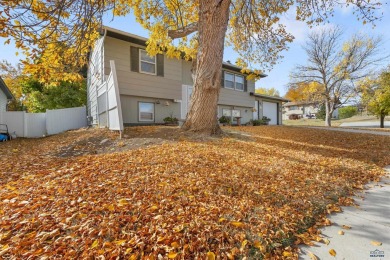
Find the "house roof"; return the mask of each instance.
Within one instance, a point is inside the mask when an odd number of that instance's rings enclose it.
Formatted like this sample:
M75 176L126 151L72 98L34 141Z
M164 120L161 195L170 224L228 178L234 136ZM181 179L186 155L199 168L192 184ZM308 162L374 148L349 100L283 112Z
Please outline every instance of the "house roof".
M14 96L13 95L6 85L2 78L0 76L0 88L4 93L9 100L14 99Z
M142 46L146 46L147 38L143 37L133 34L107 26L102 26L104 27L102 28L106 30L106 36L112 37L118 39L134 43ZM242 68L230 63L231 62L223 62L222 67L236 72L241 72ZM260 74L260 78L263 78L268 76L265 74Z
M318 104L318 102L310 101L298 101L296 102L289 102L283 105L285 107L300 105L305 105Z
M280 101L285 102L289 102L290 100L280 97L275 96L271 96L262 94L259 94L251 92L250 94L256 97L258 97L268 99Z

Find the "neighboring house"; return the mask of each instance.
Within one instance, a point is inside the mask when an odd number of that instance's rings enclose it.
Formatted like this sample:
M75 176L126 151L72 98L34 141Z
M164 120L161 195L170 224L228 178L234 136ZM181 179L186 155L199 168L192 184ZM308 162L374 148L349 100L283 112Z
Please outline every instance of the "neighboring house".
M6 111L7 109L7 107L8 101L13 99L14 98L11 92L6 85L2 78L0 76L0 111Z
M284 104L283 107L283 120L288 120L290 115L294 115L292 114L298 115L299 118L309 118L316 115L320 107L320 103L318 102L312 102L302 101L300 102L289 102ZM336 109L333 113L333 118L338 118L338 109Z
M191 62L183 60L171 59L161 54L150 58L145 51L147 39L139 36L108 27L104 27L103 33L91 53L88 74L88 113L91 125L105 126L109 120L110 114L107 102L115 96L114 94L103 95L105 83L109 81L115 81L117 85L119 113L119 121L126 125L142 125L163 123L163 118L171 116L184 120L187 114L193 90L193 81L191 71ZM255 94L255 82L251 80L246 80L246 75L242 74L240 68L230 63L223 63L223 71L221 88L218 105L218 118L223 115L232 117L233 123L237 122L235 117L240 117L242 125L253 119L261 118L265 116L271 118L270 124L282 124L281 104L286 99ZM116 80L111 80L111 76L116 74Z

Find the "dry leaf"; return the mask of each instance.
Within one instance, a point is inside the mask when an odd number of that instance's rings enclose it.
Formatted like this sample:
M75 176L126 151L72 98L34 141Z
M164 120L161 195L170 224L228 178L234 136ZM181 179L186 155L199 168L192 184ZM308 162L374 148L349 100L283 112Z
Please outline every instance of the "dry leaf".
M231 224L236 227L239 228L240 228L244 227L244 223L235 221L232 221Z
M381 246L382 244L382 242L376 241L371 241L371 244L375 246Z
M334 249L330 249L329 252L329 254L333 256L334 258L336 255L336 251Z
M168 257L169 259L173 259L177 257L176 256L179 254L175 252L169 252Z
M343 229L347 229L347 230L351 229L351 227L346 225L343 225L342 227Z
M308 254L311 260L318 260L318 257L313 253L309 251L307 251Z
M339 231L338 232L339 235L344 235L344 231L341 230Z
M206 257L207 255L207 260L215 260L215 258L216 258L214 253L212 252L207 252Z

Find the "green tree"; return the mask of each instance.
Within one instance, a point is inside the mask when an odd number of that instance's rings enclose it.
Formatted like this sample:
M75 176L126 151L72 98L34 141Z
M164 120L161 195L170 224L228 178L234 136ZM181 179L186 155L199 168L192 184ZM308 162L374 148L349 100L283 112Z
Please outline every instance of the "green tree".
M380 118L380 127L384 128L384 118L390 114L390 68L386 71L382 72L378 78L374 79L365 79L362 83L361 81L360 87L362 91L362 101L367 107L368 111Z
M260 94L271 96L275 96L280 97L280 94L278 90L272 87L273 88L264 88L260 87L255 90L255 93Z
M152 55L164 52L170 57L180 58L184 52L185 58L193 61L194 93L183 129L208 134L215 134L221 131L217 122L217 106L220 88L223 55L225 44L230 44L241 57L238 61L238 66L244 67L244 72L250 72L247 64L258 63L263 68L271 68L281 56L280 52L287 49L287 43L294 39L286 30L284 25L280 23L280 17L292 7L296 8L296 18L312 24L324 22L340 6L352 5L364 23L376 20L381 0L366 1L354 0L342 2L334 0L266 0L163 0L117 0L95 1L73 0L58 1L40 0L29 1L9 0L0 0L0 6L3 11L0 15L0 37L13 37L17 45L33 58L42 57L41 61L33 65L43 68L39 71L52 71L53 67L67 71L71 65L84 64L90 47L98 35L97 30L100 26L100 20L105 12L110 11L115 15L126 15L132 12L142 26L150 31L150 38L148 42L147 51ZM250 77L255 78L260 75L260 71L254 70ZM51 54L56 54L61 47L61 56Z
M355 106L345 106L347 107L343 107L339 108L339 119L342 119L349 118L357 114L358 112L358 108Z
M323 105L322 103L319 107L319 109L317 113L316 114L316 118L318 119L325 120L326 116L326 111L324 103Z
M86 82L65 82L63 81L58 84L53 85L47 84L43 84L39 82L35 78L30 78L21 84L26 97L24 104L29 112L44 112L48 109L60 109L64 108L77 107L81 106L86 105Z

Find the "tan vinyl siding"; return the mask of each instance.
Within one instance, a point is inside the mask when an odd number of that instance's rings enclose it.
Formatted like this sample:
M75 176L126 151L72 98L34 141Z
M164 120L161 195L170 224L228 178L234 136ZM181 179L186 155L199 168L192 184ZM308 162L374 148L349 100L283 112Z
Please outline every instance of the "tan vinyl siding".
M128 42L110 37L106 37L105 42L105 73L108 74L110 70L109 65L109 60L114 60L116 65L119 88L121 94L136 96L171 99L181 99L182 73L182 69L181 60L173 59L169 59L164 56L164 77L160 77L155 75L150 75L131 71L130 64L130 46L141 47L132 44Z
M7 103L8 99L7 101L7 97L0 88L0 111L6 111Z
M239 106L248 107L253 107L254 101L254 97L249 94L250 92L254 92L255 88L255 82L253 81L249 81L248 79L247 85L248 91L246 92L234 90L233 89L221 88L218 104L225 105Z
M180 118L180 109L181 103L176 103L169 99L158 99L160 102L160 104L154 104L154 116L155 120L152 122L140 122L138 116L138 103L141 102L156 103L156 98L140 97L124 95L120 96L121 101L123 121L126 124L143 124L160 123L164 123L163 119L166 117L171 116L178 118ZM164 103L169 102L168 106Z

